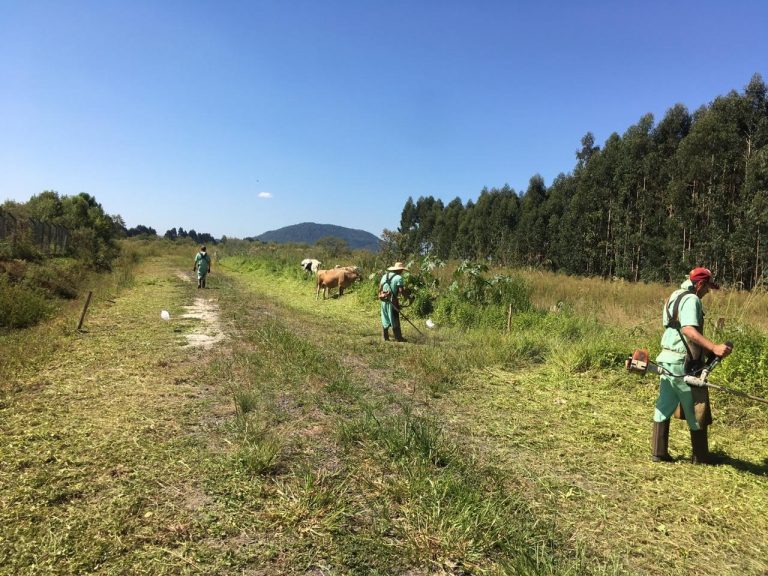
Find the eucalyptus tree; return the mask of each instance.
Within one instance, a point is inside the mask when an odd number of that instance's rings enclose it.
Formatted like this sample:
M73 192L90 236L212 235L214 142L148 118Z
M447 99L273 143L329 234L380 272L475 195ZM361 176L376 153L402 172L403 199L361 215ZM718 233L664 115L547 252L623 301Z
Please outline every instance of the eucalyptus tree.
M519 223L517 227L517 244L521 262L527 265L538 266L544 263L547 257L547 250L549 243L547 235L547 224L545 206L547 199L547 190L543 178L537 174L530 178L527 189L520 201L520 212Z
M519 250L517 244L517 236L516 231L519 224L520 212L520 198L513 188L506 184L501 188L491 190L491 215L488 223L491 231L491 250L495 258L505 266L519 261Z
M768 225L768 98L766 86L759 74L755 74L745 89L744 95L745 111L745 122L743 129L746 148L745 153L745 165L744 200L742 226L739 236L743 236L744 259L751 263L751 274L743 282L750 286L756 285L762 281L764 273L766 254L766 225Z
M738 239L733 236L742 224L741 195L744 179L744 158L746 144L741 131L744 109L742 98L732 91L727 96L719 97L708 107L703 107L695 114L691 131L682 142L678 150L680 172L677 184L679 212L684 215L681 242L681 257L682 271L697 263L705 262L724 279L740 282L743 271L736 255Z
M474 224L475 204L470 198L466 204L458 228L458 233L452 248L452 254L461 259L471 259L476 258L476 254L474 244Z
M401 249L404 254L414 254L417 252L418 240L418 214L413 200L410 196L406 201L401 214L400 225L397 231L400 235Z
M545 264L553 270L570 270L569 264L572 247L570 243L570 236L564 226L564 219L566 211L575 193L576 185L576 177L562 173L557 176L548 190L548 196L543 208L547 221L546 235L549 243Z
M634 125L627 129L620 141L620 148L615 168L614 193L610 199L614 213L609 216L609 223L613 226L611 239L613 260L613 274L623 278L635 280L639 279L641 263L646 254L646 246L645 241L648 216L646 210L655 200L654 188L656 188L654 175L658 172L657 158L653 153L654 144L652 134L654 120L652 114L646 114Z
M443 201L427 195L427 197L420 197L416 205L416 209L419 226L418 227L418 239L417 250L420 255L431 253L436 242L436 238L437 232L436 227L441 218L444 208Z
M459 233L459 228L464 212L464 207L462 201L457 197L446 205L435 227L434 241L435 243L434 247L436 255L441 259L446 260L451 257L458 257L457 251L454 246L457 240Z
M678 175L681 171L678 149L682 140L689 134L692 124L692 116L684 105L676 104L668 110L653 131L654 147L651 149L649 163L653 165L653 186L644 210L644 242L648 249L646 253L646 264L641 271L641 277L648 280L669 280L677 275L679 268L679 254L677 240L684 225L684 219L677 200L680 196L681 182Z

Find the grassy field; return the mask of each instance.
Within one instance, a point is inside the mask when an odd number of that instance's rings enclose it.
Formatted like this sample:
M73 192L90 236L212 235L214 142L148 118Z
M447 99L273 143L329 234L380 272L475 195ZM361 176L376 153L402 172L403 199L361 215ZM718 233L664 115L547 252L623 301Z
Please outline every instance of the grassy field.
M268 262L235 257L215 263L208 290L196 291L188 256L158 255L139 263L131 285L94 301L82 333L73 330L75 311L43 326L0 336L7 357L2 360L0 508L0 574L31 574L764 574L768 572L768 450L765 408L733 397L715 396L711 448L722 457L719 466L693 467L684 460L691 453L684 423L673 422L670 447L678 462L654 465L649 459L650 421L655 394L654 380L625 374L619 358L637 346L652 346L659 337L658 312L669 287L606 283L529 273L537 311L514 316L510 331L434 329L403 327L409 343L381 343L376 302L352 291L343 297L317 302L311 280ZM710 318L724 317L727 331L761 314L765 301L753 295L722 292L706 302ZM163 308L172 314L169 323L159 319ZM748 363L734 352L733 366ZM192 346L208 337L213 347Z

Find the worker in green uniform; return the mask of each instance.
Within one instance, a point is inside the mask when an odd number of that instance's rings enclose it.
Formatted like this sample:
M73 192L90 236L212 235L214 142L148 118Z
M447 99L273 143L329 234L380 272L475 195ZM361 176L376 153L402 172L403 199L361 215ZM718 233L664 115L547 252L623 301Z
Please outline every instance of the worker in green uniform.
M407 269L401 262L396 262L393 266L389 267L380 280L379 285L379 294L383 340L389 340L389 329L391 326L396 341L401 342L405 341L402 335L400 321L400 298L403 294L404 290L404 281L401 273Z
M206 288L206 280L207 274L211 272L211 260L206 251L206 247L203 245L198 253L196 254L194 262L193 271L197 270L198 288Z
M705 463L709 460L707 427L711 422L708 389L698 387L694 390L684 382L684 376L703 366L705 351L722 358L731 353L731 347L726 344L717 344L704 336L704 313L701 299L712 289L718 289L719 285L713 281L711 270L699 266L690 272L689 277L668 299L663 311L663 322L665 329L661 341L661 351L655 361L668 372L660 377L659 393L654 412L651 444L653 461L672 461L668 448L670 419L679 405L686 420L691 434L692 463Z

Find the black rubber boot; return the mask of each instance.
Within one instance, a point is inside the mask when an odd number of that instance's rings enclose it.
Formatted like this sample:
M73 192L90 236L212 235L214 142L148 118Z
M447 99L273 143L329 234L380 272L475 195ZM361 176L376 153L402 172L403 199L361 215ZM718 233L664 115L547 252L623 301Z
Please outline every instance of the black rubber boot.
M708 433L706 427L702 427L699 431L690 431L692 451L691 462L694 464L706 464L710 463L710 457L708 447Z
M657 462L665 462L674 461L668 451L668 445L670 421L667 420L662 422L653 422L651 443L652 455L652 461Z
M387 328L383 328L382 330L383 340L385 341L389 341L389 329Z
M394 324L393 326L393 330L394 336L396 341L401 342L406 342L406 340L402 337L401 328L399 325L395 326Z
M657 462L669 462L674 461L668 451L669 430L670 424L669 419L662 422L653 422L651 443L652 455L652 461Z

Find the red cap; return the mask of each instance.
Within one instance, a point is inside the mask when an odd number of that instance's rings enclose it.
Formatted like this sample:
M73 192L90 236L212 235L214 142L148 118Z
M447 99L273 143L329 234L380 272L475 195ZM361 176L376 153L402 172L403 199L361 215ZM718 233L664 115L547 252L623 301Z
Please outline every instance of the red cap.
M720 286L712 280L712 273L709 269L701 267L697 267L692 270L689 275L689 279L693 282L696 283L700 281L706 281L711 288L715 289L719 289Z

